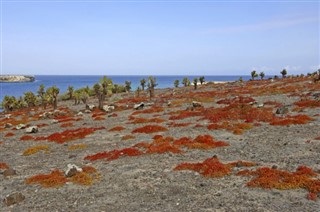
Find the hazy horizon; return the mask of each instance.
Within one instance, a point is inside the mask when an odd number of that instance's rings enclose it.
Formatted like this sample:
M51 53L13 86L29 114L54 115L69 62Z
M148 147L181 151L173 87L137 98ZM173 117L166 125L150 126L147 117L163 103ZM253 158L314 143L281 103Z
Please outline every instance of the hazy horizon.
M1 4L1 26L2 30L1 43L1 74L52 75L105 75L109 76L124 75L152 75L165 76L182 75L199 76L203 75L212 76L250 75L251 70L264 71L266 75L280 75L280 71L286 67L289 75L316 71L320 66L320 44L319 39L320 11L320 1L301 2L297 1L287 1L283 2L267 1L260 2L250 1L230 2L216 1L171 1L92 1L14 1L3 0Z

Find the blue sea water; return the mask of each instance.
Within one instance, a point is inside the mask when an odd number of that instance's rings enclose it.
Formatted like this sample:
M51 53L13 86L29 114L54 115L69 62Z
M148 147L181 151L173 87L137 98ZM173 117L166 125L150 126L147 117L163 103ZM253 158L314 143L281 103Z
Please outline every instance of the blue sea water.
M60 89L60 94L61 94L67 91L67 87L71 85L76 89L87 86L91 87L100 80L104 76L92 75L85 76L83 75L76 76L74 75L70 76L54 75L35 75L35 82L11 83L0 83L0 101L2 101L5 95L14 96L16 97L23 96L24 93L30 91L36 93L38 89L41 84L45 85L45 89L54 85ZM153 76L156 78L158 85L156 88L169 88L174 87L174 82L176 79L180 80L180 85L183 77L188 77L192 82L192 79L200 76ZM131 81L132 90L136 90L136 89L140 84L140 80L143 78L147 79L149 76L117 76L107 76L112 79L114 84L124 84L125 81ZM238 80L241 76L205 76L205 81L233 81ZM242 76L244 81L250 79L250 76Z

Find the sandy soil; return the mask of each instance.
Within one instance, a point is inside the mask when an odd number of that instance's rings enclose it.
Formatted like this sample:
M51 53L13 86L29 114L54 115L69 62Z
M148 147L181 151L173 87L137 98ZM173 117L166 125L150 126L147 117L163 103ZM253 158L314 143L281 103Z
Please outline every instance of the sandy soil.
M320 107L297 107L294 103L302 99L315 100L319 97L313 94L320 93L320 86L307 78L293 80L263 81L244 83L209 84L201 86L196 91L192 87L184 88L156 90L156 97L150 101L153 106L145 106L143 111L156 106L165 109L159 113L138 114L133 117L153 118L157 117L166 120L161 123L128 124L129 118L135 110L128 99L134 94L119 94L109 98L105 104L116 104L116 111L99 115L106 120L95 121L92 117L93 113L83 113L83 117L75 115L86 108L83 104L73 105L73 101L59 102L59 111L65 110L74 118L82 117L82 120L70 121L74 126L60 128L61 123L52 123L53 117L45 119L34 118L46 110L37 109L19 114L11 113L17 121L22 117L28 117L28 125L48 124L39 128L39 132L30 135L35 137L46 136L69 129L76 129L82 127L105 127L105 129L96 131L82 139L77 139L61 144L44 140L38 141L30 140L21 142L20 138L26 134L25 129L13 130L14 126L0 131L0 161L17 171L16 175L8 177L0 174L0 200L15 192L19 192L26 197L22 202L8 206L1 202L0 211L320 211L319 192L317 201L307 199L308 190L302 188L285 190L250 187L246 185L253 177L236 176L236 173L247 167L233 167L230 174L220 177L206 177L192 170L175 171L174 168L181 163L194 163L201 162L216 155L223 164L239 160L255 162L258 164L247 169L255 170L261 167L272 167L282 170L294 172L299 165L308 166L318 173L313 179L320 179L320 140L315 139L320 136ZM297 115L307 115L313 119L305 124L292 124L285 126L276 126L261 121L239 135L224 129L210 130L206 127L212 122L196 116L174 121L176 123L190 123L190 126L178 127L167 126L172 122L170 112L185 110L195 100L201 102L204 108L221 108L227 106L216 102L222 99L231 99L239 95L252 97L258 102L250 107L259 109L272 108L275 117L285 117ZM189 149L181 147L184 153L145 154L133 157L124 156L110 162L105 159L93 161L85 160L86 156L101 152L130 147L140 142L152 142L154 135L171 136L176 139L183 137L193 138L206 134L211 135L216 140L228 142L229 146L207 149ZM66 170L68 164L74 164L78 166L93 166L100 174L100 178L88 187L69 182L58 188L44 188L38 184L27 184L25 179L38 174L49 174L53 169ZM132 133L133 130L149 124L167 127L169 131L148 134L142 133ZM261 108L257 106L268 101L274 101L288 106L289 112L283 115L275 115L278 106L264 104ZM22 153L27 149L39 145L48 145L48 152L42 151L26 156ZM86 144L86 148L71 151L67 148L76 144ZM117 126L123 126L125 130L112 132L108 131ZM2 126L7 123L4 112L0 117ZM135 139L121 140L124 135L133 135ZM89 99L89 104L97 104L96 99ZM9 137L5 136L11 132L15 135ZM118 103L122 98L125 103ZM196 124L203 125L195 128ZM46 111L53 111L49 107ZM6 169L0 169L1 173Z

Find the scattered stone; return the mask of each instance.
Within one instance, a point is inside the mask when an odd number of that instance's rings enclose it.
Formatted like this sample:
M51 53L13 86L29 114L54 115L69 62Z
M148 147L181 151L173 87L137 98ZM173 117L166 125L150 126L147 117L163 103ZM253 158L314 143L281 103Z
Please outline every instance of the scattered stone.
M87 109L83 112L86 113L91 113L91 111Z
M92 111L95 107L95 105L86 105L86 109Z
M103 108L104 111L107 112L112 112L115 108L115 106L104 105Z
M50 121L50 124L54 124L59 123L59 121L55 119L54 119Z
M31 126L27 128L26 129L26 133L37 133L38 131L38 127L36 126Z
M144 105L144 103L142 102L138 104L133 105L135 106L134 107L135 110L139 110L143 109Z
M4 170L3 173L4 177L8 177L13 176L17 174L15 170L11 168Z
M192 105L194 108L199 107L203 107L202 103L200 102L194 101L193 100Z
M77 113L76 116L83 116L84 115L81 111Z
M290 111L289 110L287 106L283 106L281 107L276 110L276 114L286 114Z
M6 123L5 126L5 128L11 128L13 125L10 123Z
M67 167L68 167L66 171L65 172L65 176L67 177L71 177L78 173L78 172L82 172L82 169L77 166L73 164L68 164Z
M12 114L6 114L5 117L5 119L7 119L11 118Z
M20 124L16 126L17 131L18 130L26 128L26 125L24 124Z
M145 106L151 106L155 104L152 102L148 102L150 103L146 103Z
M167 102L167 106L171 106L172 103L169 101Z
M277 169L279 167L277 165L273 165L272 168L273 169Z
M26 197L19 192L14 192L16 193L13 193L9 195L6 196L3 201L6 206L10 206L14 204L22 202L25 198Z
M257 107L257 108L261 108L265 106L264 105L262 102L262 104L258 104Z

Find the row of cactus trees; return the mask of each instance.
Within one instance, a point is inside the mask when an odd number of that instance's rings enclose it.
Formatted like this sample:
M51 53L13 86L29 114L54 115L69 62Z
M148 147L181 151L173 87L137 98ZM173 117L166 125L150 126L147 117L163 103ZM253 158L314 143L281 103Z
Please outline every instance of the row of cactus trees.
M198 83L199 81L201 85L205 82L205 78L206 77L202 76L198 78L194 78L193 81L194 90L195 89L197 89ZM188 80L190 79L186 77L182 79L182 83L184 86L185 87L190 86L191 84L190 80ZM180 83L180 82L178 79L174 81L174 87L178 88Z
M44 85L40 85L36 95L32 92L28 92L24 93L24 96L19 98L18 99L13 96L5 96L2 102L2 106L5 111L12 111L16 109L19 109L23 108L36 106L38 104L42 105L45 109L48 103L49 104L53 105L54 109L58 108L57 107L58 99L58 95L60 91L56 86L54 86L50 87L45 90L45 86Z
M256 77L260 76L261 80L263 80L265 76L265 73L264 72L260 72L259 75L254 69L251 73L251 77L253 81ZM287 70L285 69L284 69L279 73L281 74L283 78L285 78L287 74Z

